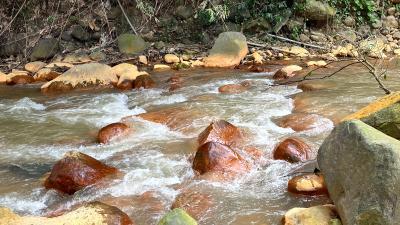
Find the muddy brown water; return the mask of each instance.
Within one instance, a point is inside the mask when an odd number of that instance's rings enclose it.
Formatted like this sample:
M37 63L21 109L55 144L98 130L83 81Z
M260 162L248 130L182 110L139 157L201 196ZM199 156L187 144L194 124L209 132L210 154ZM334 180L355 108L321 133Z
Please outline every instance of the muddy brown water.
M45 215L50 212L85 202L101 199L116 203L140 225L154 225L168 211L175 197L185 188L208 194L212 200L212 206L199 220L199 224L208 225L260 225L279 224L285 212L294 207L306 207L330 202L326 197L308 197L289 194L286 189L288 180L299 172L313 170L315 162L292 164L270 159L274 146L285 137L294 136L302 138L313 147L316 156L318 147L337 121L342 117L357 110L383 94L373 79L362 67L353 66L324 81L330 83L329 88L310 92L302 92L293 85L267 88L272 82L270 73L251 73L239 70L200 70L159 72L152 75L160 86L154 89L123 92L112 90L92 92L80 92L51 96L41 95L38 85L11 87L0 85L0 206L8 207L22 215ZM249 173L229 182L214 182L195 179L189 160L196 150L195 138L211 121L223 118L246 131L252 144L263 151L264 163L254 165ZM71 150L78 150L122 170L126 174L119 180L114 180L108 185L88 187L72 196L63 196L54 191L43 189L42 177L63 154ZM183 111L174 130L162 125L142 120L136 117L131 118L135 131L123 140L107 145L99 145L94 142L96 133L101 127L127 116L172 108ZM277 126L273 121L278 118L289 114L293 111L318 114L323 116L312 130L299 132ZM248 92L230 95L218 93L218 87L225 84L238 83L249 80L252 85ZM389 70L385 83L394 90L400 90L399 66L392 66ZM182 88L169 92L168 78L176 73L183 79ZM320 72L314 72L315 76L326 74L337 69L333 67Z

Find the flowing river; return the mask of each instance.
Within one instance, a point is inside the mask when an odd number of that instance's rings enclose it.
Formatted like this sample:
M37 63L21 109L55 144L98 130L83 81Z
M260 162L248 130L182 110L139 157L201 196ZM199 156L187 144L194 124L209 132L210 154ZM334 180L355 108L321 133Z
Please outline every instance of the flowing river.
M102 199L117 199L122 208L138 225L155 225L184 187L207 193L212 202L211 208L198 220L201 225L263 225L278 224L286 211L294 207L305 207L330 202L326 197L309 197L292 195L287 192L287 181L301 171L313 171L316 162L292 164L271 159L274 146L285 137L295 136L304 139L314 150L315 156L320 144L333 127L335 121L367 104L383 94L371 76L359 66L353 66L324 81L332 84L329 89L303 93L295 86L283 86L269 87L273 82L271 73L251 73L238 70L212 70L168 71L151 74L159 85L156 89L123 92L112 90L97 92L80 92L51 96L45 96L38 91L39 85L12 87L0 85L0 206L8 207L22 215L45 215L53 210L69 207L84 202ZM224 119L239 127L249 135L250 143L263 151L263 163L255 164L249 173L230 182L214 182L195 179L190 160L196 150L196 136L216 119ZM80 151L117 168L124 172L123 176L107 185L89 187L70 196L63 196L54 191L43 189L43 176L51 170L52 165L70 150ZM100 145L95 143L97 131L102 127L129 115L168 109L181 112L174 128L133 117L134 131L130 136L108 145ZM322 115L315 127L309 131L296 132L289 128L282 128L274 123L276 118L290 114L293 110L299 112L316 113ZM218 94L218 86L238 82L251 81L251 89L241 94ZM400 90L399 68L391 66L386 83L394 90ZM183 80L182 88L169 92L167 79L176 74L180 75ZM295 109L296 101L302 102L302 107ZM335 68L330 68L321 73L333 72ZM151 197L142 197L146 193L151 193Z

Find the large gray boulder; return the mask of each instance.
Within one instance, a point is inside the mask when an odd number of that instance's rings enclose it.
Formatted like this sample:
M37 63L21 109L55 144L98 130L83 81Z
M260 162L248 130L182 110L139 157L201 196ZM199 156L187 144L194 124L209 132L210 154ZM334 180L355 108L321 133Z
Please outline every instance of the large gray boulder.
M57 39L55 38L49 38L45 39L41 39L32 50L31 59L33 61L39 60L52 58L58 51L59 49L59 44Z
M143 38L137 35L131 34L125 33L127 34L121 34L118 38L118 44L119 50L121 53L130 54L137 54L143 52L147 47L147 45Z
M400 142L389 136L358 120L352 120L341 123L337 126L327 138L319 149L318 159L318 163L324 175L330 196L334 202L344 225L394 225L399 224L400 218Z
M306 18L313 21L325 21L329 19L334 17L336 13L336 10L328 4L321 1L315 0L306 0L304 6L303 13Z
M213 47L210 51L209 56L204 59L204 65L207 67L232 67L238 65L244 59L248 52L248 48L246 38L242 33L236 32L222 32L218 37Z
M369 116L362 119L362 121L373 127L386 134L394 138L399 139L400 139L400 103L396 103L375 113Z

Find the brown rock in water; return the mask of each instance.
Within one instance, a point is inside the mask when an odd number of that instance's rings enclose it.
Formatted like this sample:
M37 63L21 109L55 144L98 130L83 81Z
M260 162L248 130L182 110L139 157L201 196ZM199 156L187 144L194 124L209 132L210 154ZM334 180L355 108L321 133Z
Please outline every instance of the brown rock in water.
M244 148L243 151L247 153L252 159L256 161L260 160L263 156L264 155L263 151L253 146L248 146Z
M143 88L146 89L153 88L155 87L155 83L153 79L148 75L141 75L135 78L137 79L134 82L134 88L137 89Z
M136 116L145 120L166 125L169 128L175 131L180 131L178 132L186 133L191 132L193 128L192 124L194 119L203 117L207 115L207 113L198 109L185 106L176 106L178 107L173 107L161 109L161 110L144 113L137 115ZM126 119L130 117L126 117Z
M122 123L112 123L100 129L99 133L98 134L98 139L99 143L106 144L119 137L124 136L130 131L130 129L126 124Z
M117 173L118 171L116 168L108 166L97 160L85 154L78 152L67 152L64 157L53 166L50 176L47 179L44 184L47 189L55 189L62 192L69 194L74 194L75 192L95 183L107 176Z
M261 65L253 65L251 66L247 69L251 72L260 73L267 72L271 72L271 68Z
M283 160L287 161L291 163L303 162L309 160L310 158L311 148L305 143L301 140L297 138L287 138L276 146L276 147L273 154L273 158L276 160Z
M35 81L50 81L56 78L61 75L61 74L49 68L42 68L44 69L40 69L34 76Z
M88 203L74 210L63 215L51 218L34 216L20 216L14 213L10 210L6 208L0 208L0 224L5 225L73 225L136 225L129 217L129 216L117 208L103 203L97 202L91 202L93 203Z
M220 87L218 89L220 93L229 94L238 94L247 91L249 89L249 85L243 84L228 84Z
M180 208L184 210L191 216L195 219L198 220L212 207L213 203L211 196L197 191L191 190L186 190L177 196L171 207L171 209Z
M128 91L133 89L133 86L134 82L130 80L124 80L120 82L117 85L117 87L119 90Z
M327 89L328 89L336 86L335 85L333 82L325 81L304 81L300 83L299 83L297 87L298 88L305 92L308 91L315 91Z
M213 122L199 135L198 140L198 142L200 146L208 142L216 142L229 146L236 145L240 144L243 140L243 137L241 132L240 129L228 122L224 120L220 120L218 121Z
M311 173L312 174L308 174L296 176L289 180L288 185L288 191L292 193L298 194L311 195L326 195L329 193L328 192L323 176L324 175Z
M171 83L170 86L169 91L174 91L182 87L183 80L182 79L179 75L175 74L171 76L167 81Z
M277 121L278 126L286 128L290 128L297 132L299 132L313 129L317 127L318 121L319 120L325 118L323 117L315 114L297 113L293 113L295 114L290 114L281 118Z
M32 83L35 81L33 77L29 75L26 71L12 71L12 73L8 74L6 81L7 86L8 85L12 85L27 84Z
M207 142L199 147L195 155L192 168L200 174L204 174L208 172L222 172L226 173L237 172L245 171L247 169L245 164L239 155L229 147L223 144L216 142Z
M295 73L302 70L302 67L295 65L289 65L284 67L279 70L274 74L273 79L280 80L290 78L296 75Z

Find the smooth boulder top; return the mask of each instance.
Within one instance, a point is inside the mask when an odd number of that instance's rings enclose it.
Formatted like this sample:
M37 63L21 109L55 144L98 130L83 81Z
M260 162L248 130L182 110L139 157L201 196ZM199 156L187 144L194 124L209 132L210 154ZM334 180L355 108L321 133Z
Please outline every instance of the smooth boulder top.
M57 86L68 86L68 89L73 89L79 87L101 86L105 86L117 83L118 79L117 75L115 74L110 66L102 64L96 63L90 63L88 64L78 65L73 67L64 73L53 80L48 82L41 87L42 91L46 91L54 86L56 90Z
M204 59L204 67L231 67L240 64L240 61L244 59L248 52L248 48L246 38L242 33L238 32L224 32L219 35L214 45L210 51L209 56Z
M326 184L331 198L337 207L340 217L345 225L368 225L372 224L387 225L392 225L397 224L400 219L400 209L399 205L400 193L400 142L389 136L358 120L350 120L339 124L325 140L319 149L318 158L318 164L321 170L324 175Z
M57 217L50 218L34 216L20 216L14 213L8 208L0 208L0 224L3 225L134 225L134 222L123 212L117 208L112 206L107 205L103 203L97 202L91 202L93 203L86 204L73 211Z
M147 43L143 40L143 38L137 35L131 34L129 34L125 33L127 34L122 34L118 37L117 42L118 40L118 45L120 52L127 54L135 54L143 52L147 47Z

